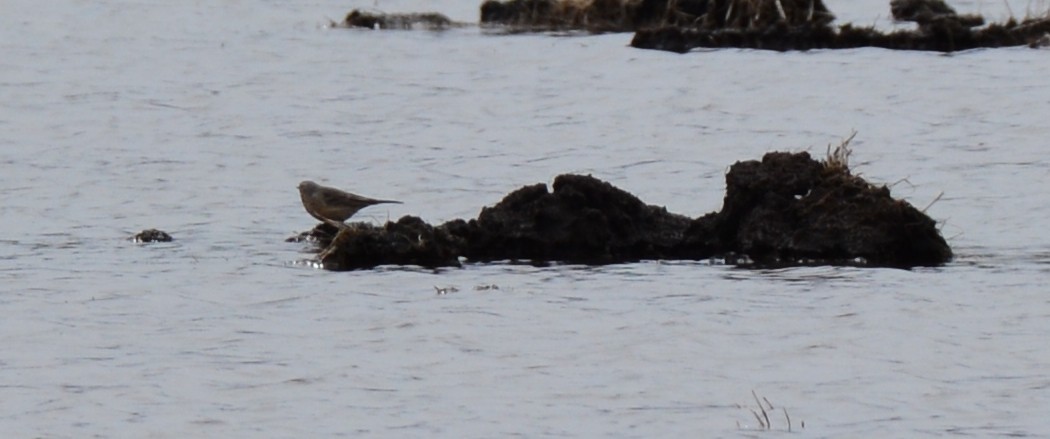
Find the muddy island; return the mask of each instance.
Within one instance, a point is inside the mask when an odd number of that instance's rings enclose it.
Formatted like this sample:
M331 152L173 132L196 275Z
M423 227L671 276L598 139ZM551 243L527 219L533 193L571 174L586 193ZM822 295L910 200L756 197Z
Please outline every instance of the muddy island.
M319 244L318 258L328 270L368 269L381 265L413 265L425 267L456 267L465 262L512 261L542 265L549 263L610 264L647 260L691 260L724 259L727 263L760 267L825 264L910 268L917 266L935 266L951 261L952 251L940 234L935 221L905 201L893 199L887 186L875 186L849 172L845 143L820 162L805 153L771 152L760 159L734 163L726 176L726 193L721 211L692 219L643 202L633 195L595 177L569 174L557 176L550 189L543 183L523 187L508 194L498 204L483 208L476 219L458 219L434 226L410 215L381 226L357 222L342 230L323 223L303 235Z

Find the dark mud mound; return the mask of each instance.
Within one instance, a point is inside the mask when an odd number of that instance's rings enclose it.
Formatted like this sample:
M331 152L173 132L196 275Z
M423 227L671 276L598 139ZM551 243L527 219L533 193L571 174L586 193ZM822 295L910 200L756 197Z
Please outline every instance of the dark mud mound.
M325 224L319 225L311 233L325 249L318 256L326 268L336 270L348 270L372 268L382 265L412 265L430 268L456 266L460 265L458 256L462 253L463 246L459 238L449 234L445 229L435 228L417 217L405 216L398 220L379 227L363 223L356 223L335 233L335 228Z
M705 243L721 254L745 255L759 265L788 265L814 263L851 264L900 267L941 264L952 258L951 250L940 234L933 220L906 202L893 199L886 186L875 186L849 173L848 167L814 161L807 153L769 153L760 160L734 163L726 177L727 189L722 212L698 219L690 231L690 239Z
M631 194L590 176L561 175L553 182L553 192L549 192L545 184L526 186L510 194L495 206L484 208L477 219L469 222L464 229L467 246L465 255L469 260L486 261L498 260L559 261L598 264L673 257L673 252L691 221L688 217L667 212L666 208L647 205Z
M804 153L769 153L761 160L734 163L726 177L726 194L722 211L691 219L645 203L633 195L591 176L563 175L556 178L550 191L545 184L528 185L511 193L494 206L483 208L477 219L451 221L436 227L410 215L381 227L358 223L336 232L336 228L322 224L309 233L324 249L318 256L326 268L341 270L369 268L381 265L414 265L426 267L459 266L461 258L477 262L509 260L544 264L550 262L604 264L656 259L700 260L719 256L733 263L753 263L760 266L810 264L839 264L900 267L939 265L950 260L953 254L932 219L905 202L894 200L885 186L874 186L850 173L843 155L832 155L822 163Z

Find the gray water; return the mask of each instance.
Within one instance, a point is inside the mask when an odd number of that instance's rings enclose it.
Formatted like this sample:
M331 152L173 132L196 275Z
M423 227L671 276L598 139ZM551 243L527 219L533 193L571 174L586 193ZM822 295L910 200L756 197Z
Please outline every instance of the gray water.
M357 5L334 1L98 2L8 0L0 17L0 348L0 431L2 437L785 437L1047 437L1050 402L1050 302L1046 285L1050 268L1050 180L1045 152L1050 101L1048 51L1014 48L944 55L871 49L785 53L727 50L674 54L631 49L629 34L570 37L539 35L494 36L469 28L440 33L364 31L326 28L353 7L444 12L458 20L475 21L476 1L396 1ZM314 225L297 200L296 183L309 178L366 195L405 201L361 211L360 219L378 223L412 213L432 223L471 217L512 190L568 172L593 174L668 210L695 216L720 209L727 166L775 150L823 152L855 130L853 169L938 219L958 258L946 267L911 270L816 267L754 271L708 262L648 262L601 267L488 264L435 271L407 268L332 274L311 266L312 247L283 240ZM829 3L841 20L884 25L887 6ZM154 226L175 235L175 242L140 245L127 237ZM770 433L760 429L752 391L772 402ZM1002 4L958 3L957 8L1003 18Z

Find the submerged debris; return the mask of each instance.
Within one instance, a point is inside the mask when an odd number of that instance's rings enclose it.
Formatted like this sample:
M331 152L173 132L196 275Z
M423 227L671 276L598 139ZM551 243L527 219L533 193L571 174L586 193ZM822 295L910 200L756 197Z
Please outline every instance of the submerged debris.
M131 240L135 242L143 243L158 242L170 242L173 240L172 236L165 232L157 229L146 229L133 236Z
M454 26L454 22L445 15L433 12L423 13L394 13L368 12L354 9L339 23L332 22L331 27L354 28L365 28L378 30L382 29L419 30L444 30Z
M456 220L434 227L411 215L381 227L357 223L335 234L335 228L321 224L311 233L324 249L318 256L326 268L340 270L367 268L388 264L433 267L459 266L461 259L474 262L510 260L542 264L553 262L604 264L654 259L700 260L715 257L754 265L839 264L905 267L944 264L953 254L931 218L904 201L894 200L886 186L875 186L849 172L847 141L824 162L813 160L808 153L769 152L760 160L734 163L726 177L727 190L722 210L694 219L668 212L665 208L645 204L635 196L591 176L558 175L550 192L545 184L525 186L507 195L500 203L483 209L476 220Z

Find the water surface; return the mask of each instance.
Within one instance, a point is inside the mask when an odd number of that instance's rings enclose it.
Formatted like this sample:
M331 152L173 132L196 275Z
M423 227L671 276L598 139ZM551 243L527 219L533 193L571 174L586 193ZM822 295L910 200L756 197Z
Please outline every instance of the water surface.
M326 29L325 24L356 6L339 2L15 2L0 20L0 164L0 348L0 431L6 437L497 437L758 437L752 390L774 403L773 427L783 435L788 410L795 432L815 437L1042 436L1048 428L1050 302L1044 284L1050 271L1048 167L1045 157L1048 51L1023 48L972 51L950 55L869 49L783 53L731 50L676 54L630 49L628 34L575 37L485 35L471 28L439 33ZM593 174L669 210L694 216L720 209L727 166L776 150L807 150L817 156L854 130L854 170L938 218L958 258L946 267L911 270L811 267L755 271L702 262L649 262L601 267L488 264L434 271L407 268L335 274L308 267L311 247L283 240L315 224L300 206L294 186L304 178L406 203L370 208L358 216L375 223L413 213L432 223L471 216L515 188L569 172ZM474 20L474 3L404 1L379 4L386 11L440 10L459 20ZM888 7L828 3L841 20L884 23ZM175 235L174 243L138 245L125 238L153 226ZM955 7L1000 18L1000 5L960 1Z

